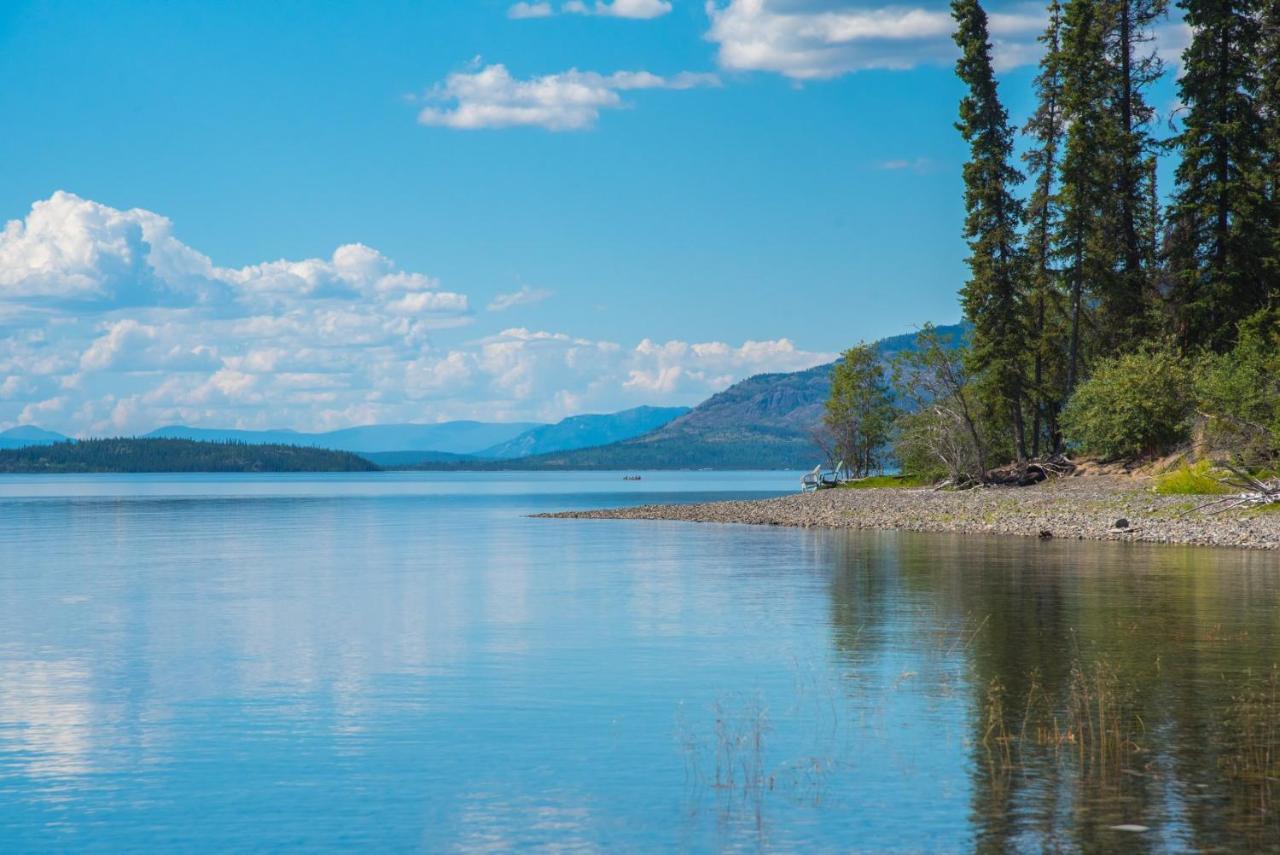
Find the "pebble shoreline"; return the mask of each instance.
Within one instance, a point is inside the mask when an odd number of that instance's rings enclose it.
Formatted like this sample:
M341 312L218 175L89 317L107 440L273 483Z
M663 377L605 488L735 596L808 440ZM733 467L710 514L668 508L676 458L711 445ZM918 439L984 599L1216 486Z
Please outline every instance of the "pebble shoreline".
M542 518L656 520L804 527L872 529L1043 537L1084 540L1135 540L1144 542L1280 550L1280 511L1243 510L1211 515L1195 510L1214 497L1156 495L1142 482L1097 476L1060 479L1031 487L978 489L960 492L889 488L875 489L835 489L770 499L684 504L647 505L612 509L538 514ZM1130 529L1120 533L1112 528L1120 518L1128 520Z

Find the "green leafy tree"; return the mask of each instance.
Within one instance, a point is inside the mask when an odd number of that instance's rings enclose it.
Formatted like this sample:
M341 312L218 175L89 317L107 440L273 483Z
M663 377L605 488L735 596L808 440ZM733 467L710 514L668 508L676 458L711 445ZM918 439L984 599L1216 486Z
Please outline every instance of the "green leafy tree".
M854 475L863 476L881 469L881 453L890 439L894 413L892 392L886 378L884 366L874 347L864 343L844 352L841 359L832 370L830 396L825 404L824 425L833 441L833 457L841 459Z
M964 232L969 248L970 276L961 293L965 316L974 324L970 354L972 370L981 377L989 406L1007 426L1019 461L1027 458L1023 412L1025 392L1024 364L1028 350L1025 317L1025 297L1020 280L1022 264L1018 233L1023 210L1013 191L1023 178L1011 164L1014 134L1000 100L992 64L986 12L976 0L953 0L952 11L957 27L953 38L962 52L955 69L969 90L960 103L958 128L971 150L963 171L966 216Z
M1197 366L1195 385L1197 408L1208 420L1207 429L1208 437L1217 449L1225 451L1251 465L1271 465L1280 459L1280 310L1264 309L1240 323L1236 346L1225 354L1206 354Z
M1220 352L1230 347L1239 321L1263 307L1273 286L1268 261L1274 251L1273 201L1267 198L1264 176L1266 140L1260 106L1259 47L1262 32L1258 0L1182 0L1180 5L1194 34L1184 56L1178 93L1186 107L1177 141L1181 154L1172 209L1171 263L1173 268L1180 337L1186 347L1208 346Z
M1108 458L1133 458L1165 451L1188 438L1192 403L1190 391L1191 373L1177 349L1169 342L1149 343L1136 351L1116 357L1100 360L1090 378L1078 387L1063 412L1063 426L1069 441L1084 450Z
M895 456L904 473L923 477L943 473L958 487L987 481L988 462L1011 450L998 439L1003 431L996 432L978 404L975 386L968 366L972 361L964 347L949 346L931 325L925 325L917 336L917 349L899 354L893 364L893 385L898 395L901 407L896 426Z

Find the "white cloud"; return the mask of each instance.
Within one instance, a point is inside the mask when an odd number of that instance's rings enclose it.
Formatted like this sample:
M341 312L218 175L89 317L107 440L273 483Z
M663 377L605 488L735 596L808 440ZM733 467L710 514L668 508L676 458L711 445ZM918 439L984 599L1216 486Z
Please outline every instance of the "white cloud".
M912 159L902 158L883 161L877 164L877 168L884 171L911 171L921 175L929 171L935 166L931 159L924 157L920 157Z
M212 278L210 260L179 243L171 234L171 223L165 218L144 210L121 211L60 191L47 200L35 203L25 220L10 220L0 234L0 299L52 303L123 305L189 305L217 300L223 285Z
M639 20L651 19L663 16L671 12L673 7L670 0L595 0L589 3L584 0L565 0L559 7L560 14L590 15ZM514 19L546 18L557 13L550 2L517 2L508 9L508 17Z
M512 19L526 19L548 17L554 13L550 2L517 2L508 9L508 17Z
M579 14L588 14L631 19L651 19L663 16L672 11L672 4L667 0L611 0L597 0L589 6L580 0L570 0L563 5L564 11Z
M521 80L512 77L505 65L495 64L472 71L455 72L427 94L428 100L442 106L427 106L418 115L421 124L463 130L532 126L554 131L584 130L594 126L602 110L626 107L621 92L650 89L681 90L719 84L715 75L684 72L666 78L646 71L622 71L607 75L573 70Z
M532 288L527 285L522 285L516 292L498 294L488 305L487 309L492 312L504 311L517 306L533 304L547 299L553 295L552 291L546 289Z
M772 71L796 80L827 79L862 70L876 69L905 70L924 64L944 64L954 61L955 49L951 36L954 24L946 9L895 6L871 7L785 0L729 0L727 5L707 0L706 9L711 22L706 38L718 45L718 63L725 69L740 71ZM1035 38L1044 26L1043 12L1034 7L1019 6L989 14L995 62L1001 69L1036 61L1038 54Z
M750 374L808 367L833 358L832 354L804 352L785 339L736 345L721 342L643 341L634 346L556 332L513 327L466 343L441 344L442 328L473 321L466 295L447 291L430 275L401 268L376 250L361 244L342 245L326 258L282 259L233 268L221 266L176 239L168 219L144 210L123 211L60 192L0 232L0 315L6 326L0 341L0 428L27 422L78 435L137 434L171 422L211 427L329 429L373 422L558 419L583 410L602 412L643 404L692 404ZM494 311L542 299L547 292L526 286L492 301ZM618 76L619 87L644 83Z

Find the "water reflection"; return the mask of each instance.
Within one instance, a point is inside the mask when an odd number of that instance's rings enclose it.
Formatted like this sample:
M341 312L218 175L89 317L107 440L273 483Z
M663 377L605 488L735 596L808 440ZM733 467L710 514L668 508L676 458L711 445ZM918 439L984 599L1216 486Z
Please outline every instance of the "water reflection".
M864 661L886 627L882 616L895 612L884 600L916 601L926 614L911 621L921 631L913 643L940 650L942 667L928 682L944 687L947 663L965 676L972 774L972 815L977 845L984 849L1213 848L1280 844L1273 789L1280 779L1280 692L1275 669L1280 605L1280 562L1272 555L1245 552L922 536L880 536L897 558L869 573L865 545L851 541L832 586L835 638L852 662Z
M921 535L528 519L532 511L615 503L614 494L540 489L536 478L481 496L396 481L384 496L367 480L349 495L318 484L260 486L195 482L145 486L138 495L0 500L0 849L271 848L497 849L552 845L582 849L985 850L1260 848L1280 846L1273 799L1280 772L1280 559L1259 553Z

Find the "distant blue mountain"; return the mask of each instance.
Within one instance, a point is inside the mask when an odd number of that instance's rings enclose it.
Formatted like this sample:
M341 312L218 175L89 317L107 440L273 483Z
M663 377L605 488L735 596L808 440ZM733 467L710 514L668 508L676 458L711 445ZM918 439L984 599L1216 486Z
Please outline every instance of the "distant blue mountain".
M144 438L174 438L213 441L235 441L253 444L281 444L323 448L360 453L414 451L431 451L468 455L509 440L540 425L526 422L492 423L472 421L454 421L432 424L372 425L319 433L307 433L289 430L266 430L262 431L194 428L180 425L166 426L146 434Z
M59 433L48 431L33 425L23 425L0 432L0 449L12 449L51 444L68 440L70 438Z
M682 415L645 434L604 445L565 451L539 453L519 460L421 463L422 468L495 468L499 466L527 469L600 469L623 470L654 469L808 469L822 460L822 453L813 440L810 430L820 423L829 393L833 362L796 372L755 375L728 387ZM919 347L917 332L882 339L873 344L884 363ZM964 324L935 327L945 347L962 345L970 329Z
M646 434L689 412L689 407L662 407L642 406L610 414L591 414L568 417L555 424L536 427L510 440L493 446L479 453L479 457L499 459L511 459L540 454L567 451L609 444Z

